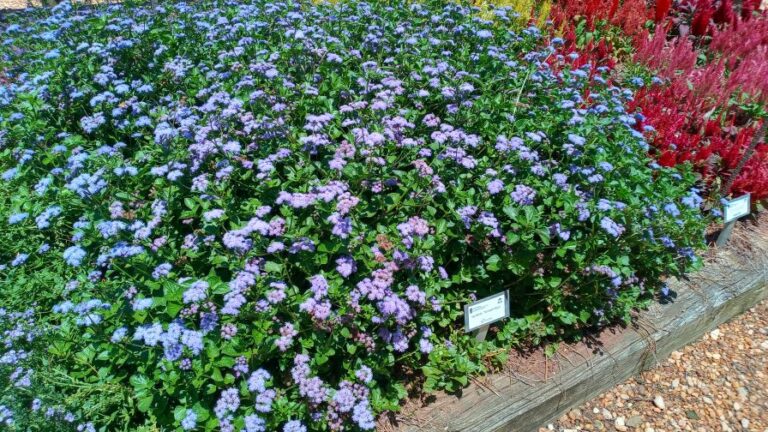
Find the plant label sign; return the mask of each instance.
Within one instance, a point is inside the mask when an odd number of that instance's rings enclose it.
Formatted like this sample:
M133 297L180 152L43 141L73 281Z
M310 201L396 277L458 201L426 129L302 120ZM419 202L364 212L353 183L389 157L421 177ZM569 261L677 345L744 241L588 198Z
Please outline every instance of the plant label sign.
M481 327L485 326L510 316L509 290L504 291L493 295L464 306L465 331L470 332Z
M724 222L727 223L737 219L750 213L750 193L726 202L724 205Z
M723 246L726 244L730 237L737 219L750 213L751 207L750 198L750 194L746 194L742 196L731 200L724 203L723 214L725 225L716 242L717 246Z

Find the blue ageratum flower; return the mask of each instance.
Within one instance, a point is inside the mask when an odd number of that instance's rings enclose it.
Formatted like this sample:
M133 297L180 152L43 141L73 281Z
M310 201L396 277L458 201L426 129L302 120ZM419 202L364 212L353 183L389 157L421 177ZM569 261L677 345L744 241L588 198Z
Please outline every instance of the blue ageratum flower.
M292 420L287 422L284 426L282 431L285 432L307 432L306 426L304 426L302 422L298 420Z
M475 32L476 36L482 39L488 39L492 37L493 37L493 33L491 31L487 30L484 30L486 29Z
M17 174L19 169L15 168L11 168L2 173L0 176L4 181L9 181L13 179Z
M187 409L184 418L181 423L182 428L187 431L195 429L197 424L197 416L195 412L191 409Z
M600 223L601 227L609 234L614 237L618 238L625 230L625 228L608 217L603 217Z
M79 246L75 245L68 248L63 252L63 257L66 263L71 266L75 267L79 267L86 255L86 251Z
M25 263L29 257L29 254L22 253L17 255L13 261L11 262L11 266L16 267L17 267Z
M667 203L664 207L665 212L674 217L678 217L681 213L678 207L673 203Z
M10 408L5 405L0 405L0 424L3 424L9 427L13 426L15 422L14 419L14 414Z
M245 420L245 432L266 432L266 422L256 414L252 414L245 417L244 422Z
M170 124L166 122L162 122L156 126L154 134L155 140L157 144L163 145L167 144L177 136L178 136L177 130L170 125Z
M687 196L683 197L681 201L684 205L692 209L698 209L703 202L703 198L698 194L699 190L697 189L692 189Z
M114 331L110 339L112 343L116 343L121 341L127 336L128 332L128 331L127 327L120 327Z
M83 129L86 133L91 133L97 130L98 128L106 123L106 119L103 113L98 113L92 116L86 116L81 119L80 124Z
M15 213L10 216L9 217L8 222L11 226L12 225L19 223L24 220L29 216L29 213L23 212L21 213Z
M528 186L524 185L516 185L515 190L511 193L511 197L514 202L520 205L532 205L536 196L536 191L532 188Z
M134 311L142 311L147 309L151 307L153 303L153 299L151 298L143 298L139 299L134 299L132 307Z

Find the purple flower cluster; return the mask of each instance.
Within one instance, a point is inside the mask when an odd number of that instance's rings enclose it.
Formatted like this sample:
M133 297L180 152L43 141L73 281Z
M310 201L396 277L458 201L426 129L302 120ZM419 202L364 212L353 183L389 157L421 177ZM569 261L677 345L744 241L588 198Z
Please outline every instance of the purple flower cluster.
M322 275L316 275L310 278L312 296L300 304L299 309L304 312L307 312L314 319L321 321L328 319L331 314L331 305L328 299L326 298L328 294L328 283Z
M294 365L291 370L291 375L294 381L299 386L299 394L307 400L311 405L318 405L326 401L328 395L328 391L323 381L318 376L311 376L311 370L309 366L309 357L303 354L298 354L294 359Z
M406 222L399 224L397 227L403 239L403 244L408 248L412 248L414 237L425 237L429 232L429 227L427 221L417 216L414 216L409 218Z
M520 205L532 205L536 196L536 191L532 188L528 186L524 185L516 185L515 190L511 193L511 197L514 202Z
M623 234L625 230L625 227L617 223L609 217L603 217L600 222L600 226L610 235L617 238Z
M196 428L197 422L197 415L192 409L187 409L184 417L181 423L181 427L186 431L192 430Z
M221 393L214 409L215 414L219 419L223 419L228 413L234 413L240 406L241 401L236 388L230 388L225 390Z

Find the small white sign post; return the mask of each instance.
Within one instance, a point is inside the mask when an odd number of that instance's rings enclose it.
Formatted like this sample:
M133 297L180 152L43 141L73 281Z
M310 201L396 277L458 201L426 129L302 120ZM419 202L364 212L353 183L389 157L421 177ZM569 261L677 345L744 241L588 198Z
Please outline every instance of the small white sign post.
M744 195L726 202L723 208L723 214L725 226L717 238L716 245L720 247L724 246L728 241L731 236L735 224L738 219L749 214L751 210L751 205L750 194Z
M465 332L472 332L478 340L484 340L486 336L489 325L510 316L509 290L504 291L493 295L464 306Z

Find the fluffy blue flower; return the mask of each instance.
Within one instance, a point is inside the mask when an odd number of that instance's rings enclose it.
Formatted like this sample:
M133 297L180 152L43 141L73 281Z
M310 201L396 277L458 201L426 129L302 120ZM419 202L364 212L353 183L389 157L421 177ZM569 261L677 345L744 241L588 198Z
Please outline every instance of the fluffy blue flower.
M122 340L127 336L128 330L126 327L120 327L114 331L110 339L112 343L116 343Z
M25 263L29 257L29 254L21 253L14 258L15 259L11 262L11 266L16 267L21 265Z
M608 217L603 217L600 223L601 227L609 234L614 237L619 237L625 230L625 228Z
M79 267L86 255L86 252L79 246L75 245L68 248L63 252L63 257L66 263L71 266L75 267Z
M197 418L197 414L191 409L187 409L184 418L181 423L182 428L187 431L192 430L196 427Z
M283 427L282 431L285 432L307 432L307 428L303 425L301 421L297 420L291 420L286 423Z
M29 215L29 213L23 212L19 213L15 213L10 215L8 219L8 224L12 225L16 224L26 219Z
M16 168L12 168L3 172L1 176L0 176L3 180L8 181L12 179L17 175L18 169Z
M266 432L266 422L261 418L255 414L251 414L244 418L245 424L245 432Z

